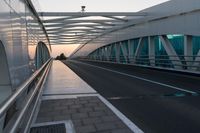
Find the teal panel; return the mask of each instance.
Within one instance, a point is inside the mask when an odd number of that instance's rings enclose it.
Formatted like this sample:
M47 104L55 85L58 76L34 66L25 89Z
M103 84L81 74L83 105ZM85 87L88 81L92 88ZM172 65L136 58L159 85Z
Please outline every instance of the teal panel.
M161 41L158 36L155 36L154 38L155 48L155 52L156 56L161 56L159 55L167 56L167 53L163 46Z
M173 67L172 63L169 58L165 49L164 48L162 43L158 36L155 36L154 38L155 48L155 52L156 58L155 56L156 61L155 62L156 66L167 67Z
M174 34L176 35L167 35L167 36L173 47L177 54L177 55L181 56L179 55L184 55L184 35L180 35L176 34L178 35Z
M193 54L195 57L198 53L200 49L200 36L193 36L192 40L193 46Z
M134 44L134 55L136 50L137 49L138 45L140 39L138 38L137 38L133 40Z
M142 43L142 48L140 52L140 54L137 60L136 59L137 64L148 65L149 65L149 59L148 55L149 57L148 52L149 50L148 49L149 45L148 47L148 37L144 37L142 42L143 44Z
M111 59L112 61L116 61L116 57L115 54L116 56L115 44L111 44Z
M144 37L142 43L143 43L143 47L142 47L140 55L143 56L148 56L148 37Z

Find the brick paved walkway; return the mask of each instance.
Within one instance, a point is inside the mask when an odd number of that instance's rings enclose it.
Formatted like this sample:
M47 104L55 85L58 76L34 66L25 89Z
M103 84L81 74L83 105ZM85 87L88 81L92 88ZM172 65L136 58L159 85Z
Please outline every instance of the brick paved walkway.
M41 105L36 121L36 123L50 122L55 121L72 120L72 122L75 128L76 133L132 133L132 131L114 114L99 98L95 96L90 96L92 97L82 97L67 99L45 100L42 101Z

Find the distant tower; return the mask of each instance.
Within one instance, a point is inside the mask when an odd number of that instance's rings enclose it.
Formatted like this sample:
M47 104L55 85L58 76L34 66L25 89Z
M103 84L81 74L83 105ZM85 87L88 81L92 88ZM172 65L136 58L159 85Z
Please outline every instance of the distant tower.
M81 11L84 12L85 12L85 10L86 6L81 6Z

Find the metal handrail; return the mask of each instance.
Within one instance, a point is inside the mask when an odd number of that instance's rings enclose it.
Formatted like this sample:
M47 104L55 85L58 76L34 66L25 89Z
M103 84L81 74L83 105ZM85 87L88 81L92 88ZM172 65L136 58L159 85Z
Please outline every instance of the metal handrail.
M35 101L35 103L33 107L29 118L26 124L24 131L24 133L26 133L30 131L30 127L34 114L39 102L40 97L42 92L42 89L40 89L38 93L37 97ZM51 67L52 62L51 64L50 62L47 68L47 71L43 73L45 73L44 79L43 77L43 81L40 87L41 88L42 88L45 82L45 81L47 78L49 70Z
M187 69L191 71L197 71L194 69L199 69L200 67L199 65L195 65L195 63L200 63L200 61L194 59L194 57L200 57L200 56L186 56L180 55L182 56L168 55L159 55L153 56L145 55L141 55L139 56L134 56L136 57L128 56L120 56L117 58L114 56L92 56L82 57L79 59L85 59L101 61L111 62L115 62L127 64L140 64L149 66L156 65L154 66L168 67L176 69L182 69L186 70ZM176 58L169 59L171 58L169 57L178 57L178 59ZM190 58L192 60L186 60L186 58ZM175 67L179 67L180 68L175 68ZM168 58L165 58L166 57Z
M128 60L135 60L133 59L138 60L143 60L152 61L150 60L155 61L153 60L158 61L170 61L183 62L198 62L199 64L200 61L194 61L180 60L182 59L178 60L172 59L174 60L169 59L165 59L155 58L156 59L148 58L128 58ZM120 58L119 57L120 61L126 61L126 59ZM118 59L116 58L109 58L108 60L114 59ZM103 60L107 60L107 58L103 58ZM87 58L86 57L86 59L87 59Z
M34 90L31 95L28 99L26 103L21 111L18 116L10 130L10 133L15 133L18 128L18 127L26 112L32 101L37 93L38 89L42 87L43 82L46 77L48 73L48 71L50 67L50 63L48 61L47 67L45 67L45 69L41 76L41 77L38 82ZM40 94L39 92L37 99L38 101L38 99L40 95ZM28 121L28 125L27 126L29 126L30 122L31 121ZM34 111L36 107L37 106L34 106ZM25 131L26 130L28 130L26 126ZM31 115L33 113L32 111ZM36 102L35 104L37 104ZM40 91L41 93L41 90Z
M41 68L37 70L36 71L32 76L21 85L17 88L15 92L7 99L9 100L7 100L1 105L0 110L0 119L9 108L17 99L20 95L21 94L25 91L32 82L43 70L46 66L52 59L51 57L45 64L43 64Z

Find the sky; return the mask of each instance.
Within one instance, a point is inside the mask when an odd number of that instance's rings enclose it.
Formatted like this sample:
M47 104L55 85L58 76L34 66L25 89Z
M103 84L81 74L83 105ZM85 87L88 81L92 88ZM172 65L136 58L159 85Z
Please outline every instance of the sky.
M86 12L136 12L149 7L168 1L170 0L37 0L40 3L38 3L40 6L40 10L44 12L80 12L81 10L81 6L86 6ZM60 54L60 53L64 53L67 57L68 56L79 46L77 45L59 45L57 46L53 45L52 48L52 56L54 57ZM32 0L35 1L37 1L36 0Z

